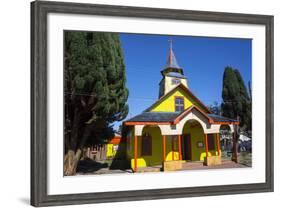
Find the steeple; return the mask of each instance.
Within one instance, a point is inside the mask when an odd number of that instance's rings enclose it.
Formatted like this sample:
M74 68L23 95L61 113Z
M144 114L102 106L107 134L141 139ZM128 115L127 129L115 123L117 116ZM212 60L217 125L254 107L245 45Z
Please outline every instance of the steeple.
M179 65L176 58L174 53L173 50L172 43L172 39L169 39L170 45L169 53L168 58L166 62L166 66L164 68L161 72L163 76L167 73L171 72L175 72L180 74L183 75L183 71L181 67Z
M159 98L161 97L180 84L182 84L187 87L188 87L187 83L187 79L184 75L183 70L179 65L175 56L173 49L172 41L170 38L169 43L170 41L169 48L169 53L167 61L165 66L161 73L163 77L160 83L159 84Z
M170 41L170 47L168 59L166 63L166 67L164 68L180 68L178 64L172 48L172 41L170 38L169 43Z

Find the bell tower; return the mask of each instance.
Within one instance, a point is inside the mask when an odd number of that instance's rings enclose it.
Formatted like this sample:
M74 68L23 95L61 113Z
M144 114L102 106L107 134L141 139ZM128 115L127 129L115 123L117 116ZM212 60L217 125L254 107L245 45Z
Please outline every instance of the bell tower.
M168 59L164 68L161 72L162 76L162 79L159 84L159 98L166 94L170 91L176 87L180 84L182 84L187 87L188 87L187 80L188 79L184 76L183 69L180 67L179 66L172 48L172 41L170 38L169 43L170 41L170 47L169 52Z

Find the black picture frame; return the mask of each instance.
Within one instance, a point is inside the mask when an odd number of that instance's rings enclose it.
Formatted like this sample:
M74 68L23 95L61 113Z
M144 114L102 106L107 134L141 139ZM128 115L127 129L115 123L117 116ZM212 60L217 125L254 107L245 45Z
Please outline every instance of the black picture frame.
M273 172L273 119L274 115L273 110L273 102L274 98L273 91L273 27L274 17L269 15L261 15L230 13L165 9L119 6L72 3L58 2L36 1L31 3L31 205L36 206L65 205L74 204L95 203L125 201L186 197L248 193L267 192L273 192ZM266 183L261 183L229 185L194 187L145 190L92 193L69 194L63 195L47 195L47 117L48 119L47 104L48 99L47 92L47 16L49 13L72 14L101 15L131 17L181 20L233 23L265 25L266 31L266 75L265 79L266 85L266 133L265 137L266 143L266 167L265 171L266 179Z

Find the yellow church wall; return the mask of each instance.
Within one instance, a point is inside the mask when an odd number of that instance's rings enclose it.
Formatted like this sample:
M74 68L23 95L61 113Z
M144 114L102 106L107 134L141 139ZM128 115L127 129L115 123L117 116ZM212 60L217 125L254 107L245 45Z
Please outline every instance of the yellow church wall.
M142 156L141 153L141 137L138 137L137 160L137 167L144 167L151 166L162 165L163 161L163 151L162 136L159 127L145 127L143 131L143 134L147 133L151 135L152 137L152 155L150 156ZM165 160L170 162L173 158L173 154L171 140L171 136L166 136L166 156ZM134 139L132 139L130 143L131 147L131 150L129 154L128 153L131 164L131 168L134 168L135 163L134 162ZM179 160L179 155L178 148L177 139L174 139L174 160Z
M174 137L174 139L172 139L172 136L166 136L166 161L172 161L173 159L173 152L174 154L174 160L179 160L178 143L177 137ZM172 151L172 140L174 143L174 151Z
M150 166L162 165L163 161L163 157L162 152L163 154L162 136L159 127L146 126L143 130L143 134L148 133L152 138L152 154L149 156L145 156L141 155L142 137L138 136L137 153L137 166L138 168ZM191 134L191 161L204 161L205 155L206 157L204 132L198 122L196 126L193 124L187 123L183 130L183 134ZM135 163L134 162L134 133L133 131L129 142L127 142L127 157L131 164L131 168L134 168ZM172 136L166 136L166 156L165 160L169 161L173 160L172 142ZM176 136L173 140L174 140L174 160L179 160L178 140ZM211 156L218 155L216 142L213 136L215 146L213 150L208 150L208 155ZM203 143L203 147L198 147L196 143L201 142Z
M187 94L182 88L179 88L169 96L166 97L163 101L159 103L150 110L153 112L175 112L175 97L179 96L180 97L184 97L184 107L185 109L191 106L191 105L195 105L199 107L201 107L188 95Z
M121 142L121 143L117 144L119 145L113 144L107 144L106 147L106 157L110 159L111 158L115 158L117 159L121 157L123 158L126 154L126 143Z
M184 126L183 133L184 134L190 134L191 138L191 160L194 161L204 161L204 159L206 156L205 143L205 139L203 130L199 123L196 125L188 123ZM214 149L215 150L209 150L208 152L208 156L211 156L218 155L216 142L214 141L215 144ZM202 142L203 144L203 146L202 147L198 147L198 142Z
M106 149L106 157L108 158L112 157L116 154L116 150L115 152L114 149L113 144L107 144L106 147L107 151Z
M137 167L145 167L150 166L161 165L162 163L162 138L161 134L160 129L159 127L145 127L143 130L143 134L148 133L152 138L152 154L148 156L145 156L141 155L141 143L142 138L140 137L138 137L137 152ZM132 154L131 161L131 166L133 169L135 164L134 161L134 140L133 138L132 144L133 146L131 156Z

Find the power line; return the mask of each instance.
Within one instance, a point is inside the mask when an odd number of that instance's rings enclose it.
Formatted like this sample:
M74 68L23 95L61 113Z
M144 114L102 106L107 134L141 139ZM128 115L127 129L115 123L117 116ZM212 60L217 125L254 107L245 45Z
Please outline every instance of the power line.
M107 96L96 95L85 93L74 93L64 92L67 94L72 95L85 96L94 97L103 98L107 98ZM145 100L154 101L158 100L158 98L146 97L147 98L141 97L129 97L126 99L125 97L124 100ZM240 103L240 102L228 100L229 101L223 101L220 103ZM216 101L212 100L204 100L205 103L213 102L209 105L211 105ZM246 102L250 102L252 101L248 101Z

